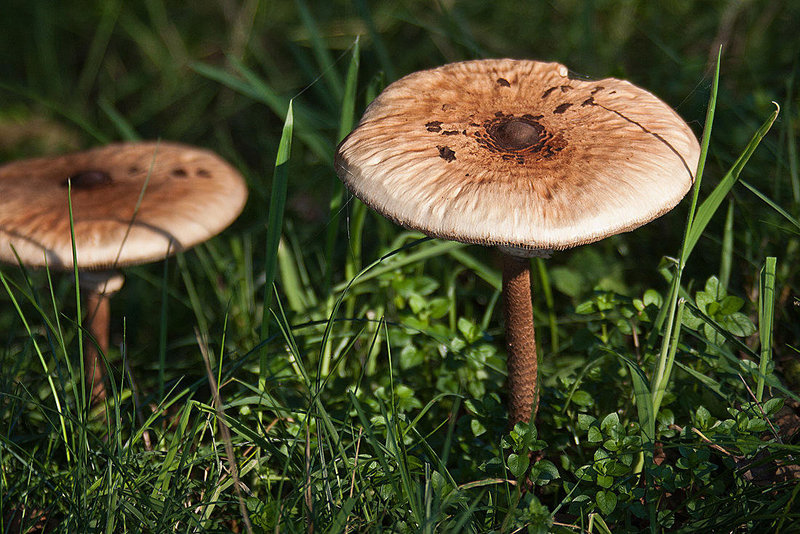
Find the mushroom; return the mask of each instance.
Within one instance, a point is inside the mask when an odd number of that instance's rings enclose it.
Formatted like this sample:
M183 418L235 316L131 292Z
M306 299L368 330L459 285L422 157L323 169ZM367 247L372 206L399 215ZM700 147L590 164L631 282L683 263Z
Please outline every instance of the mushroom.
M499 247L503 258L503 294L508 355L508 410L511 424L530 421L538 408L537 363L532 312L529 258L589 243L636 228L671 210L690 189L701 148L688 125L663 101L626 81L611 78L593 81L574 76L561 64L524 60L498 59L460 62L410 74L391 84L369 105L357 127L338 147L335 162L337 174L353 194L375 210L400 225L439 238Z
M247 197L247 189L243 178L232 166L210 151L168 142L118 143L77 153L19 161L0 166L0 261L61 269L73 269L73 257L69 207L70 194L73 214L76 257L87 308L86 329L98 345L88 344L83 354L87 386L94 403L105 398L104 371L97 349L105 354L108 349L109 315L109 296L121 288L124 279L116 268L156 261L205 241L227 227L242 211Z

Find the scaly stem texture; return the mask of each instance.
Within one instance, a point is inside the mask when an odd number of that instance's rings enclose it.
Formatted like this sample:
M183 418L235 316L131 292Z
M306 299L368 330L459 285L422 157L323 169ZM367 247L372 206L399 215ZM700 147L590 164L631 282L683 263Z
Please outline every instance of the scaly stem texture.
M519 422L527 423L535 416L538 406L537 358L534 332L529 259L503 254L503 292L506 329L506 340L508 356L507 362L508 374L507 379L509 422L511 426Z

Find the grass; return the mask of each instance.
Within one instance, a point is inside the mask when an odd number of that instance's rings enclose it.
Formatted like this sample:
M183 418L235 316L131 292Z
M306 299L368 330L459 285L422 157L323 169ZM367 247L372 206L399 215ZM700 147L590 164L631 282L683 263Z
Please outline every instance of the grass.
M796 154L798 138L798 7L788 1L719 4L691 1L645 4L558 1L536 7L509 2L257 2L172 6L161 1L88 3L85 7L12 1L0 24L0 157L3 161L86 147L116 139L161 138L212 147L244 172L252 193L247 208L232 228L210 242L155 266L126 268L127 285L113 302L113 392L103 421L80 396L80 307L71 275L0 265L0 532L322 532L360 531L699 532L798 531L799 324L797 320L800 211ZM384 85L410 71L461 59L505 56L557 60L586 75L626 77L668 101L703 137L704 167L693 196L672 213L634 232L570 251L534 266L534 307L543 382L541 412L535 430L504 428L503 386L506 362L499 319L499 262L490 250L434 240L395 227L346 194L332 171L333 149ZM535 489L525 492L513 479L527 470Z

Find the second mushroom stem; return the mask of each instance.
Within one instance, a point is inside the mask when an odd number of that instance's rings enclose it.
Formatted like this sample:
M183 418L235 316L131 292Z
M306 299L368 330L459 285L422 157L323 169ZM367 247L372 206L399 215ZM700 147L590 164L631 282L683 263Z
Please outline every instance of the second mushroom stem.
M84 349L84 369L86 384L86 390L90 395L90 405L94 406L102 402L107 396L106 383L106 368L103 358L108 354L109 344L110 310L110 297L121 288L124 282L123 275L113 270L106 271L92 271L80 273L80 286L84 296L86 312L86 318L84 322L84 329L89 336L85 336Z
M86 323L85 327L88 333L94 338L95 342L90 341L84 345L84 368L87 390L90 394L90 404L93 406L106 398L105 379L105 366L101 355L107 355L109 344L110 310L110 295L94 290L85 291L85 303L87 310Z
M507 351L508 351L507 363L508 373L507 379L509 423L512 427L519 422L528 423L538 410L538 366L533 319L530 267L530 259L503 253L503 293Z

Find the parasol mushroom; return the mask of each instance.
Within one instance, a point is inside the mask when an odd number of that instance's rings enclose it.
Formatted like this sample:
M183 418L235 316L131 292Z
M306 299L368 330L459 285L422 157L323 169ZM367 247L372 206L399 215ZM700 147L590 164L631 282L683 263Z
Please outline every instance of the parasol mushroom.
M508 400L510 424L532 420L538 405L537 363L532 312L529 258L597 241L611 235L635 229L672 209L690 188L701 148L688 125L664 102L628 82L612 78L593 81L577 78L562 64L523 60L500 59L459 62L411 74L391 84L370 104L356 129L339 145L334 165L340 178L355 196L392 221L431 236L468 243L498 246L503 256L503 294L508 354Z
M86 328L98 345L88 344L83 354L87 384L93 403L105 398L104 371L97 349L106 354L108 347L109 315L109 296L121 288L124 278L115 270L120 267L157 261L209 239L229 225L243 209L247 196L245 181L234 168L212 152L176 143L144 142L115 144L78 153L19 161L0 166L0 260L61 269L73 269L73 259L69 209L70 193L73 213L76 257L87 308Z

